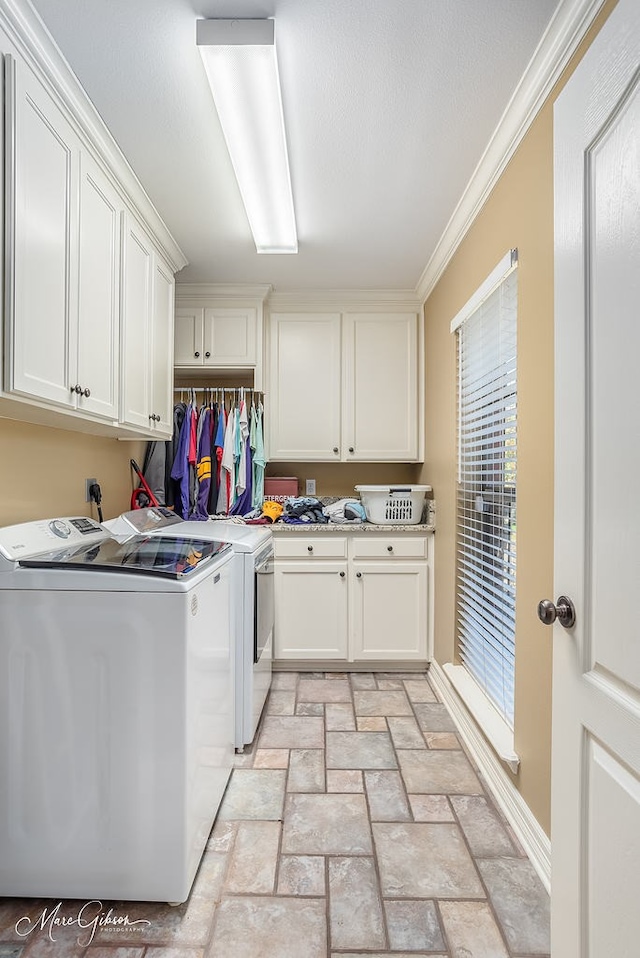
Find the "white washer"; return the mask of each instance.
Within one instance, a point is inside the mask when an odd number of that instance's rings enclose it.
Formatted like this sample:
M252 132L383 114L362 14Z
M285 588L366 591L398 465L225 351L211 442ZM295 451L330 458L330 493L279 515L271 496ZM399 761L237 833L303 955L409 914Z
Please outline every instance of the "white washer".
M0 896L183 901L188 895L230 773L234 752L233 655L231 624L231 549L223 543L192 539L139 538L120 545L89 518L73 518L29 523L0 530Z
M235 683L236 717L235 747L241 751L254 740L258 723L271 685L272 673L274 617L274 593L273 536L268 526L243 524L225 520L185 521L162 506L123 513L120 517L105 524L113 533L126 535L131 532L165 536L192 536L207 539L219 539L231 544L234 551L234 606L236 626L236 676Z

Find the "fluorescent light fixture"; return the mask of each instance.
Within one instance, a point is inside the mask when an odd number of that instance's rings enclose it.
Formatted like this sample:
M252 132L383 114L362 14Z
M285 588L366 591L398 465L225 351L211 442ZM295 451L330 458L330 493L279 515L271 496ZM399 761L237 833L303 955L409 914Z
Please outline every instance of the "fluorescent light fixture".
M235 20L201 19L196 21L196 41L199 46L236 177L258 253L297 253L298 247L275 44L275 23L274 19L256 20Z

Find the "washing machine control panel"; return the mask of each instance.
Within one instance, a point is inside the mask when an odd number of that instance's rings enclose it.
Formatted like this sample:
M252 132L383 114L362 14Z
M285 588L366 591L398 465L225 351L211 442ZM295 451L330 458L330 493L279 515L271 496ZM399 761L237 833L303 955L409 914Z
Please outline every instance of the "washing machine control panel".
M0 528L0 557L15 563L21 559L32 557L59 547L102 540L108 536L98 523L87 517L64 517L36 521Z

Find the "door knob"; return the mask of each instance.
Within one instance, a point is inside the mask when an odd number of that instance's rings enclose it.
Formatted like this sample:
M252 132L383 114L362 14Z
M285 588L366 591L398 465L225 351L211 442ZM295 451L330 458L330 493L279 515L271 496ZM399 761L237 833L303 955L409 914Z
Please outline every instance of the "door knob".
M339 451L338 447L336 446L333 447L333 452L337 454Z
M313 546L311 545L310 544L307 548L309 553L313 552Z
M200 352L199 351L195 351L194 354L195 358L199 358L200 354Z
M340 572L340 577L345 578L346 573L343 571Z
M574 626L576 619L576 614L573 602L567 596L560 596L555 604L550 600L546 599L541 601L538 605L538 616L541 622L546 625L552 625L557 619L565 629L569 629Z
M357 578L361 578L362 577L362 573L361 572L357 572L356 575Z
M91 393L89 388L85 388L83 391L83 395L87 398L89 398Z
M210 351L206 351L205 354L205 358L210 358L211 355Z
M352 453L354 452L354 447L350 446L349 448L349 452Z

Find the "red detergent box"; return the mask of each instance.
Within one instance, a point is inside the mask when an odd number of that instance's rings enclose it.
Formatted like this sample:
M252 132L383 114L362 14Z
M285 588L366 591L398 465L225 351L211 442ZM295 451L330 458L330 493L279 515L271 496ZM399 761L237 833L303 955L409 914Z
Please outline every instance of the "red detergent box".
M292 497L297 497L299 494L299 481L297 477L265 477L264 484L264 499L276 501L283 504L286 499Z

